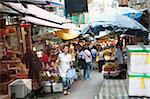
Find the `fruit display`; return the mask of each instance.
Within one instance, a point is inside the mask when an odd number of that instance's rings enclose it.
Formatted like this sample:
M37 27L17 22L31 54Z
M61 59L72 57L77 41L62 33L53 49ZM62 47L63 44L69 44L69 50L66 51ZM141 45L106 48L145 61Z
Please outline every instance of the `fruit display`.
M108 48L110 49L105 49L103 52L105 60L114 60L115 58L114 57L115 49L113 48Z
M103 70L106 71L116 71L116 70L118 66L116 63L108 62L110 63L106 63L104 66Z
M58 75L52 75L54 74L46 75L48 74L44 71L45 72L40 72L40 77L41 81L47 81L60 82L61 81L61 77Z
M114 48L108 48L110 49L105 49L103 53L105 54L103 55L108 55L109 56L116 51L115 50Z

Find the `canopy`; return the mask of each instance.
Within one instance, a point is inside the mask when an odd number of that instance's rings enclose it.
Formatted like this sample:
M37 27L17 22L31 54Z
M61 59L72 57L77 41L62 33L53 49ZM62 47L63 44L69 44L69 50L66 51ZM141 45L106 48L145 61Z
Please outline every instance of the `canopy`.
M79 30L77 31L81 30L73 24L69 23L63 24L62 25L54 23L40 19L34 17L28 16L21 18L21 20L24 20L31 23L43 26L51 27L56 28L64 29L68 29Z
M120 15L114 15L110 13L106 13L102 15L93 22L89 24L86 28L82 30L82 34L86 33L90 32L88 33L92 33L96 34L100 32L101 31L109 30L112 31L117 32L121 32L127 34L135 35L140 37L144 36L148 36L147 35L148 30L138 22L133 19L126 16Z
M42 19L48 21L53 22L59 24L61 24L66 23L71 21L69 20L64 17L60 17L56 15L51 12L45 10L41 8L36 6L36 5L31 4L27 4L26 7L19 3L13 3L7 2L3 2L2 4L7 6L8 7L12 8L12 9L17 11L23 14L29 15L30 16L34 16L34 17Z
M108 13L108 14L101 15L101 17L100 17L96 20L94 21L96 22L92 22L91 25L93 27L101 25L104 27L112 26L116 26L120 28L125 28L134 29L138 29L144 31L149 31L147 29L138 22L133 19L126 16L120 15L112 15Z

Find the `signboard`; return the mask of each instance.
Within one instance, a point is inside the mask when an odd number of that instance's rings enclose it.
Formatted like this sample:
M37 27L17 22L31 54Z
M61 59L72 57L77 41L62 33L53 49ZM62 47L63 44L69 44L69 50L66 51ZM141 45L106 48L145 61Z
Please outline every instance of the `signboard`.
M65 8L67 13L71 14L72 13L76 13L87 12L88 10L88 5L87 0L65 0Z
M9 16L5 16L3 17L6 21L6 25L10 25L19 24L19 17L15 16L11 17Z

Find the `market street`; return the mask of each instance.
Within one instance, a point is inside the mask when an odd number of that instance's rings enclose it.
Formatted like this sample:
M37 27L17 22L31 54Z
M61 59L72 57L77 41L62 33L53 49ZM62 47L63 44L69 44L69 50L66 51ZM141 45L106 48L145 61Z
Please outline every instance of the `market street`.
M0 0L0 99L150 99L150 20L150 0Z
M97 71L93 72L91 74L91 80L87 81L79 80L80 81L75 81L73 85L72 86L72 92L68 95L64 95L60 93L61 94L57 93L52 95L54 96L50 95L49 95L43 98L44 97L40 98L37 99L94 99L95 96L98 95L100 89L101 83L102 85L103 78L100 72L99 74Z

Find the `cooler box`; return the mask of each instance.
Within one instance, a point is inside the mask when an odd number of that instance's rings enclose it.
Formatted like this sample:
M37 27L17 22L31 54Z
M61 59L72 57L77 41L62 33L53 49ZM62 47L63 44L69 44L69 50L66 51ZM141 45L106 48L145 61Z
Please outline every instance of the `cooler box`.
M27 94L31 92L32 88L32 80L30 79L18 79L14 81L8 85L9 93L10 97L13 93L15 96L15 98L24 98L28 95Z
M150 73L150 46L142 45L129 45L128 47L127 45L128 52L128 56L127 60L128 58L127 62L129 71L133 72L134 73Z
M53 92L63 92L63 83L52 83L52 88Z
M129 76L128 74L129 80L128 78L129 82L128 89L129 96L145 96L150 97L150 74L137 74L129 72Z

